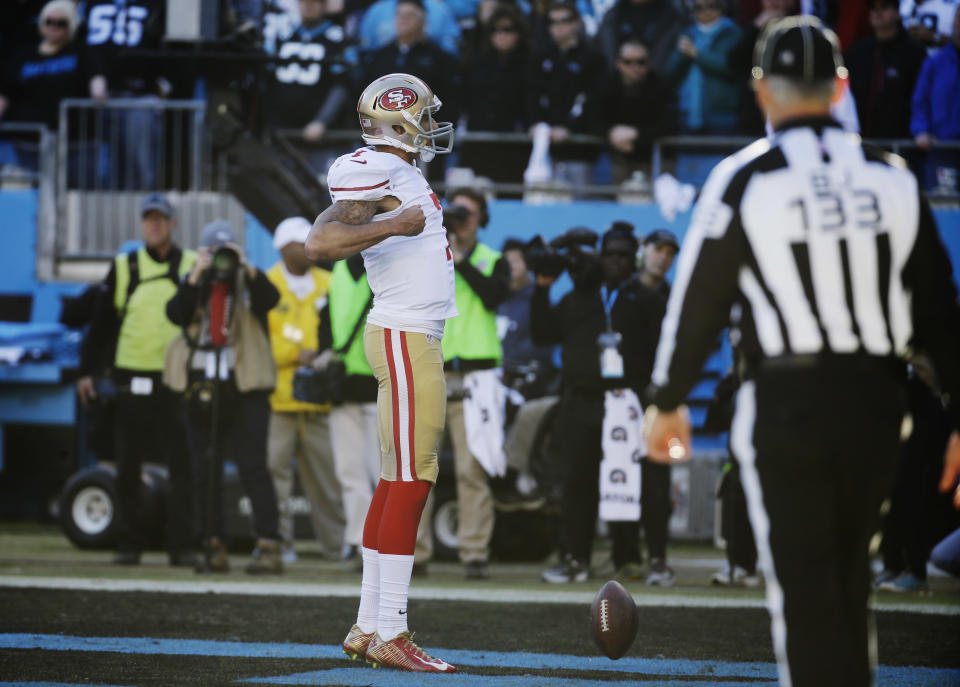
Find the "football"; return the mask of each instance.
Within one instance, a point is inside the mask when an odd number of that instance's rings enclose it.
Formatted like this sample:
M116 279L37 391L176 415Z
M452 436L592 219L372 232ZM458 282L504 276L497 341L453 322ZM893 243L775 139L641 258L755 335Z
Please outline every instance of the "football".
M603 585L596 595L591 606L591 627L594 639L601 652L609 658L615 660L623 656L631 646L638 631L639 619L638 609L630 593L617 581L611 580Z

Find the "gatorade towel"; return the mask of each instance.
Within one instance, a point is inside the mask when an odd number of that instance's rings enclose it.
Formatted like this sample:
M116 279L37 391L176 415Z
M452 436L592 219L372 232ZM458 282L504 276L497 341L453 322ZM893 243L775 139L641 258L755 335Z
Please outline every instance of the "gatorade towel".
M227 345L227 320L226 316L227 300L229 292L228 285L223 282L214 282L211 287L210 304L210 334L211 344L220 347Z

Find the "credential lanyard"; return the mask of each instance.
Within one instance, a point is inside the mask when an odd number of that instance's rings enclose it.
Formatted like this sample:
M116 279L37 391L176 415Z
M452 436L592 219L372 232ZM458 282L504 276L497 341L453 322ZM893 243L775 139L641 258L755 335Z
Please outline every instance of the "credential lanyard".
M611 316L612 308L615 303L618 296L619 288L611 290L609 293L605 284L601 286L601 297L606 319L607 331L613 331L612 326L612 320Z

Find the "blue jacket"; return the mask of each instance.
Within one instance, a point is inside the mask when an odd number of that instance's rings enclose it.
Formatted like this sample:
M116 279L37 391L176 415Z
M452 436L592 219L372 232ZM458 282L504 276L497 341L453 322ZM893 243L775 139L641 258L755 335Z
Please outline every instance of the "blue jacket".
M705 33L695 23L680 32L691 39L698 47L698 56L694 61L675 48L662 71L665 80L674 84L678 93L678 107L684 120L683 124L687 130L698 130L706 126L731 126L737 123L739 103L739 76L731 70L727 62L727 55L739 40L741 32L737 24L727 17L721 17L715 30Z
M950 43L925 60L913 94L910 130L913 135L928 133L939 139L960 139L960 51L955 43Z

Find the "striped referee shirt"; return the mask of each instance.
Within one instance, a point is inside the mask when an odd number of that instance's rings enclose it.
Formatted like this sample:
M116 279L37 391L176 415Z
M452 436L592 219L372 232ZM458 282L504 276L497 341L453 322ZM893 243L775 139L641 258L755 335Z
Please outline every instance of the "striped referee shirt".
M847 133L828 118L789 121L770 138L760 140L722 161L711 173L698 200L678 262L677 274L662 327L653 376L652 401L665 411L677 407L696 382L702 365L720 331L729 324L750 366L769 359L858 354L905 359L914 348L930 354L945 392L957 391L960 380L960 311L950 263L916 180L901 158L863 145L858 135Z

